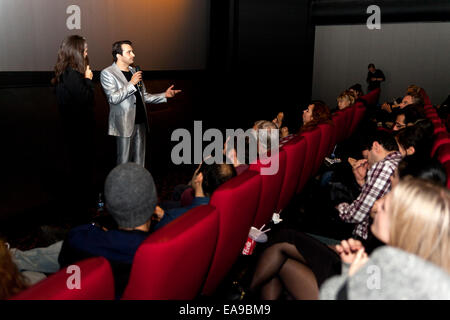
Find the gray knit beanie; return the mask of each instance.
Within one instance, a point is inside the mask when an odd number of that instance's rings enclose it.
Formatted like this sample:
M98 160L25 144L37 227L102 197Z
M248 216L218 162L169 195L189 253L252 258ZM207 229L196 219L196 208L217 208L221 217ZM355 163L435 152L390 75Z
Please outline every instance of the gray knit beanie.
M105 204L108 211L116 221L119 227L126 228L133 228L142 225L150 219L154 211L157 201L157 193L153 178L149 172L140 165L133 163L125 163L114 168L108 175L105 182Z

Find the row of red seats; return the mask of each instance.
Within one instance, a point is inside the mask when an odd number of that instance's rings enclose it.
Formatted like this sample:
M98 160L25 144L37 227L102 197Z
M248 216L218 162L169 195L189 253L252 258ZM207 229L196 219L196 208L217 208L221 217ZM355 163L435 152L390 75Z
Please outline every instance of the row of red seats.
M361 102L353 106L337 112L333 116L333 124L321 124L315 129L299 135L280 148L279 152L271 156L271 162L259 162L251 165L249 170L227 182L214 192L209 205L197 207L151 235L144 241L137 251L134 259L129 282L121 299L193 299L200 294L208 296L213 294L239 256L246 241L251 226L260 227L271 220L273 213L283 211L295 193L300 193L308 180L317 173L325 157L331 153L335 144L347 138L355 131L365 112L365 107ZM114 284L111 269L108 262L103 258L92 258L78 263L81 273L81 289L68 289L67 280L70 276L64 269L16 296L15 299L114 299ZM278 158L278 169L275 175L262 174L275 163ZM367 100L376 99L379 94L379 90L366 95Z
M444 166L447 174L447 188L450 188L450 133L448 133L447 128L445 124L439 116L435 108L430 104L425 105L425 113L428 119L432 121L434 128L434 140L431 153L431 157L436 157L440 163Z

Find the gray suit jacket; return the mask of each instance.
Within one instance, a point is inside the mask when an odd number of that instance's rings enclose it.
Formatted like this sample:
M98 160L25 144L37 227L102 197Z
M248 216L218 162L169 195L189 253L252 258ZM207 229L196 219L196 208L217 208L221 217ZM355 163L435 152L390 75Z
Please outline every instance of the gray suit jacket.
M110 107L108 133L110 135L124 137L130 137L133 133L136 111L136 98L134 94L137 90L133 84L127 80L117 65L114 62L112 65L102 70L100 76L100 81L108 100ZM166 102L165 93L153 94L147 93L145 86L144 84L141 91L147 122L148 120L145 103L161 103ZM135 73L135 69L129 66L130 72Z

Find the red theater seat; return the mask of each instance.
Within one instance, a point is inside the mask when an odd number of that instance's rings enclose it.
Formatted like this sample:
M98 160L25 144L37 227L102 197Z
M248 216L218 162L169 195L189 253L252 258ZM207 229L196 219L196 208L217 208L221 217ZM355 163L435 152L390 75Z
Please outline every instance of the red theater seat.
M450 144L443 144L438 148L436 152L437 154L437 158L440 163L443 164L449 161L450 161Z
M446 171L447 179L447 185L446 185L449 190L450 188L450 161L446 161L448 162L443 163L443 165Z
M128 285L121 299L148 300L192 300L199 294L206 277L216 245L218 234L218 227L219 219L217 210L211 205L203 205L189 211L166 226L158 230L147 238L138 249L135 255Z
M321 124L317 126L321 132L321 136L319 148L316 157L313 172L317 173L319 170L323 162L325 157L329 155L334 147L333 142L335 139L333 138L334 134L334 124Z
M281 148L286 152L286 169L282 187L279 192L280 194L278 204L276 210L278 213L286 207L293 196L296 192L300 177L304 173L304 164L306 156L306 141L304 137L300 135L296 139ZM318 129L312 131L318 130Z
M436 135L440 133L446 133L447 131L446 126L443 124L439 125L435 125L435 128L433 134Z
M299 151L304 155L304 159L303 170L301 171L299 181L297 187L297 193L300 193L303 188L306 184L310 177L312 177L315 173L313 171L317 153L318 153L321 136L321 132L319 128L317 128L314 130L302 133L301 136L305 139L306 143L304 146L299 146L305 151Z
M54 274L22 292L12 298L12 300L114 300L114 281L112 271L109 263L104 257L96 257L83 260L75 265L79 267L80 281L80 288L76 288L69 289L68 284L75 285L76 281L74 279L76 275L76 271L66 268L64 268Z
M350 136L355 132L357 128L364 116L366 109L362 103L356 103L354 107L355 109L353 119L350 128Z
M431 157L435 157L434 156L436 152L439 147L445 144L450 144L450 134L447 132L441 132L437 134L434 141L431 153Z
M340 143L341 142L345 139L346 131L345 126L346 128L347 123L347 119L343 111L336 111L332 116L333 123L335 124L336 143Z
M252 223L253 223L259 200L261 189L261 176L254 171L249 170L236 177L228 181L220 187L213 193L210 204L216 207L219 213L219 234L216 248L212 263L202 293L206 295L212 295L222 280L227 274L238 257L246 241Z
M265 174L261 174L261 169L270 167L272 162L268 163L264 161L264 164L259 161L256 163L250 165L249 170L255 171L261 175L261 192L257 212L252 226L259 228L270 221L274 212L276 211L280 195L280 193L275 190L281 190L286 170L286 152L282 148L278 154L278 172L273 175ZM270 161L275 161L272 157Z
M425 105L431 105L431 101L428 95L424 89L422 87L420 90L420 94L422 95L424 102Z
M348 107L343 110L346 117L345 135L344 138L345 139L349 138L351 134L351 127L354 117L355 112L355 108L351 107Z
M372 106L376 105L378 99L381 91L380 88L377 88L367 93L366 95L360 97L364 100L366 101L368 106Z

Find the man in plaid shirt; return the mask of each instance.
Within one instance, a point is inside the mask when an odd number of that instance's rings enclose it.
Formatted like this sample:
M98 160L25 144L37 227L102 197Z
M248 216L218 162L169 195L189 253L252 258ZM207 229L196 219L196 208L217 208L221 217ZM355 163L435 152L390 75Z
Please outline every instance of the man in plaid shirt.
M345 203L341 203L336 207L339 212L339 216L344 222L357 224L352 234L367 240L369 223L370 211L376 201L390 191L391 187L391 183L390 178L394 172L402 158L394 137L389 133L382 131L377 131L372 140L372 144L369 152L368 159L359 160L351 163L356 180L361 187L361 193L351 204Z

